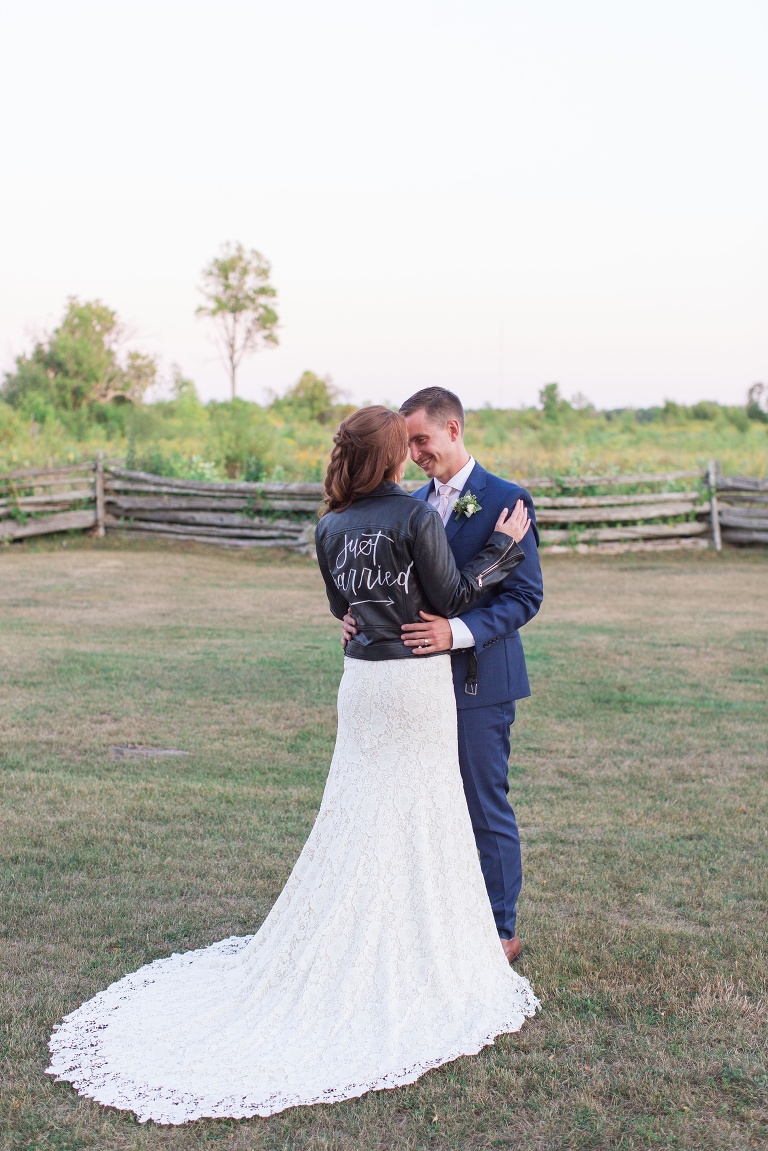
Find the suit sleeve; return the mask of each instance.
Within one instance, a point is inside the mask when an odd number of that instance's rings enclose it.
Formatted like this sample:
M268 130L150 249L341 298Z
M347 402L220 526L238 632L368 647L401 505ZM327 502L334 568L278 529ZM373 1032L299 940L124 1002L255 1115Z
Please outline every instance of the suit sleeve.
M473 608L461 614L460 618L473 634L475 641L475 648L479 652L497 640L513 634L527 623L537 614L543 598L543 583L538 551L538 532L535 525L535 510L529 492L519 488L514 498L523 498L531 520L531 527L520 544L524 557L522 561L508 577L494 590L493 597L487 604ZM500 500L498 512L503 505Z

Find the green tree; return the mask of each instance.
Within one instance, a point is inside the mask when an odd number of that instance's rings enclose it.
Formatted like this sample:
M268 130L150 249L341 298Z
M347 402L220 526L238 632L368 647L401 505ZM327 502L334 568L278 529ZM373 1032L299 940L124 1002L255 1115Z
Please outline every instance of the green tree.
M120 353L124 332L115 312L97 300L83 303L71 297L63 321L48 337L36 344L31 354L16 357L16 371L6 373L2 391L4 398L15 407L41 407L61 411L77 411L88 406L113 402L141 402L147 389L155 382L157 366L153 358L134 350L128 351L121 362Z
M746 412L749 419L756 420L761 422L768 423L768 406L765 405L768 400L768 390L763 383L755 383L750 388L747 395Z
M304 371L296 384L282 397L275 402L279 410L292 409L302 418L308 418L323 424L327 423L334 417L334 410L340 399L340 393L328 376L322 378L311 371Z
M560 395L558 383L551 383L544 386L539 393L539 400L541 404L545 418L551 420L557 420L562 413L571 409L571 404Z
M231 388L231 398L235 400L237 371L243 357L264 347L275 346L279 343L277 334L278 316L273 306L278 293L269 282L271 268L269 262L256 250L247 251L240 243L226 243L219 254L203 269L200 289L205 301L196 310L196 315L210 318L214 323L217 341L229 373Z
M209 440L211 457L221 462L228 478L233 479L239 477L255 481L265 477L272 455L274 432L266 412L260 405L237 398L233 401L222 403L211 402L208 406L210 423Z
M185 403L196 406L200 406L200 401L196 386L192 380L184 376L180 367L176 364L172 364L172 382L171 389L172 401Z

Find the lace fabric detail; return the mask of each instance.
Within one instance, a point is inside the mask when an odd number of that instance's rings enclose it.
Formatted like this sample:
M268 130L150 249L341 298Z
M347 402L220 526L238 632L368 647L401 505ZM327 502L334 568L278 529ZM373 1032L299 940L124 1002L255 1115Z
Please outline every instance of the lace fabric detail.
M339 693L339 727L333 760L316 823L282 892L258 933L154 961L125 976L65 1017L50 1039L51 1061L48 1072L94 1101L134 1112L139 1120L175 1125L203 1117L267 1116L292 1106L332 1102L410 1083L435 1066L478 1051L501 1034L517 1031L539 1006L529 983L509 967L501 949L480 870L459 772L455 704L448 655L421 660L364 661L347 659Z

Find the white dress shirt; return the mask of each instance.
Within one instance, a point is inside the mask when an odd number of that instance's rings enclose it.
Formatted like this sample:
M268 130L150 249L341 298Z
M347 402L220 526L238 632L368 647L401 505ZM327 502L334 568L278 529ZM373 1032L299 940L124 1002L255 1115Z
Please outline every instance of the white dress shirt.
M442 513L443 522L447 525L456 502L469 478L476 461L470 456L468 462L444 484L435 477L432 488L428 495L428 503ZM474 647L475 640L468 626L458 616L448 620L452 634L452 650Z

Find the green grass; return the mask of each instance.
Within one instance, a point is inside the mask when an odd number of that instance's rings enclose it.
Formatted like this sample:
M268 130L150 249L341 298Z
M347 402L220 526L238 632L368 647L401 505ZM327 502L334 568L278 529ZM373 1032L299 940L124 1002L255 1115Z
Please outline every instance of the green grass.
M291 1110L267 1120L201 1122L187 1128L158 1128L88 1102L45 1077L47 1035L62 1015L114 979L153 958L257 928L281 888L312 824L332 751L340 651L316 569L309 560L84 540L16 546L0 551L0 864L3 876L0 1013L0 1146L5 1150L233 1148L263 1151L381 1151L385 1149L746 1148L766 1145L766 746L768 742L768 557L763 554L547 559L545 607L524 635L535 695L518 708L510 776L524 843L526 878L521 906L522 969L544 1002L539 1016L479 1055L438 1068L412 1086L329 1107ZM184 749L189 756L170 759L119 758L109 749L127 743Z

